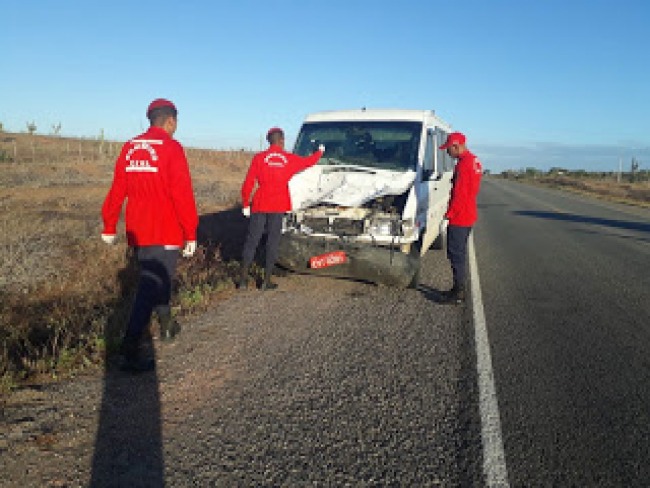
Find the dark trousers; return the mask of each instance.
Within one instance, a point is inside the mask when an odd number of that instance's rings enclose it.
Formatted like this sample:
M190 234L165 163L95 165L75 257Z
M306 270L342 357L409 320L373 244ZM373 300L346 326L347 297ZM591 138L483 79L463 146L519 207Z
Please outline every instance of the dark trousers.
M135 248L139 269L139 277L138 286L127 329L126 336L136 340L140 339L151 318L152 313L155 309L158 315L170 314L170 304L172 289L172 281L175 274L179 253L178 249L166 249L162 246L148 246Z
M248 231L243 249L242 260L242 264L244 268L248 268L253 261L257 247L266 228L267 234L265 268L265 276L270 277L276 260L278 255L279 244L281 236L283 213L251 213Z
M467 255L467 248L468 240L472 227L466 227L449 225L447 231L447 256L451 263L453 278L453 286L456 288L465 287L466 283Z

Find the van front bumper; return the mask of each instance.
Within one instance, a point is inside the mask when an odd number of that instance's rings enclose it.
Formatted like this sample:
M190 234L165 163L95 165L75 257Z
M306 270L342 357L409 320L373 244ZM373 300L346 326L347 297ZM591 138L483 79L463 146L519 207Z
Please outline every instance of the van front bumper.
M419 267L419 258L405 254L395 249L319 238L305 237L294 234L286 233L281 237L278 259L278 264L292 271L302 272L325 276L352 278L395 287L408 287ZM323 268L315 269L310 267L310 258L334 251L342 251L346 253L347 262Z

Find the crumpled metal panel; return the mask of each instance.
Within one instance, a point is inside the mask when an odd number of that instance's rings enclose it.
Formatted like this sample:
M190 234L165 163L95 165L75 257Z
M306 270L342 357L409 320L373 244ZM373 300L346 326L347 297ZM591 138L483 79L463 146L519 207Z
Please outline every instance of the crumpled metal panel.
M414 171L395 171L366 169L362 171L360 167L348 166L330 167L326 166L313 166L294 176L290 181L289 186L292 204L294 209L300 209L309 207L321 202L331 203L348 207L358 207L367 202L385 195L400 195L412 186L416 175Z

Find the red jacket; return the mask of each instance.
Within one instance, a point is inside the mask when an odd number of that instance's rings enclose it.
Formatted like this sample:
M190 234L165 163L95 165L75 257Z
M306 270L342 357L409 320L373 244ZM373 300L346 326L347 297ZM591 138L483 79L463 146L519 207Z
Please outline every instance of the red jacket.
M148 131L125 143L115 165L114 180L102 207L102 213L104 224L104 234L116 234L116 228L124 200L127 200L125 216L128 245L137 246L167 245L182 247L185 241L195 241L198 218L187 160L182 146L160 127L150 127Z
M288 183L293 175L317 163L323 153L318 151L307 157L301 157L283 150L278 146L273 145L267 150L256 154L253 158L249 169L242 186L241 193L243 207L248 207L252 190L256 181L258 186L253 196L252 211L260 213L283 213L291 210L291 203Z
M450 199L445 217L449 219L449 225L470 227L477 221L477 206L476 199L479 192L481 176L482 176L482 165L475 155L469 151L465 151L460 157L455 167L451 192Z

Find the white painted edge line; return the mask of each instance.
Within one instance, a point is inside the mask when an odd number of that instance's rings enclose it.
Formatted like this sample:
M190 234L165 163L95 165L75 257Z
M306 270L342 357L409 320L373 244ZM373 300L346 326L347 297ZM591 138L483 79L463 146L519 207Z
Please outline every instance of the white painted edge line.
M476 350L481 424L481 433L483 452L483 472L488 487L509 487L508 477L503 443L500 418L488 337L474 245L473 236L469 237L469 261L471 277L471 289Z

